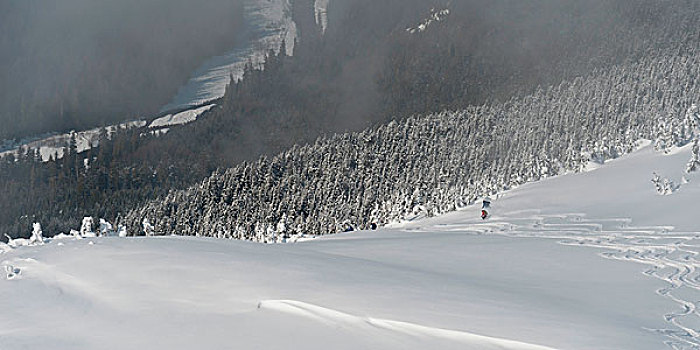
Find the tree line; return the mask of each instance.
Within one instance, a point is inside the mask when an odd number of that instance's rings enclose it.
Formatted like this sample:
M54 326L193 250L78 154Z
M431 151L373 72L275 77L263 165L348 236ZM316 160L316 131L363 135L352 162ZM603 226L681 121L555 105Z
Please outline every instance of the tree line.
M217 169L254 164L262 154L271 159L291 148L315 143L320 135L326 140L339 133L381 128L389 123L445 111L501 109L515 101L525 101L557 87L564 80L572 87L605 73L660 57L692 57L699 41L699 3L676 0L660 3L646 0L632 4L626 1L536 1L529 4L502 0L451 2L450 15L425 31L412 34L405 30L419 23L430 13L423 0L374 2L367 0L336 1L329 5L329 28L322 34L313 17L313 0L299 0L294 2L294 16L301 33L293 58L271 50L263 66L248 65L243 79L232 83L215 107L192 124L171 128L168 133L155 137L146 128L123 131L104 137L99 147L82 154L66 151L69 157L40 164L32 153L0 160L0 183L4 195L0 197L0 233L15 236L28 236L33 220L40 221L48 235L76 228L83 216L103 217L113 222L124 220L124 214L150 200L199 183ZM577 108L586 108L584 116L569 121L580 123L610 107L575 101L585 98L597 98L578 86L579 96L570 96L561 114L571 114ZM621 151L592 143L583 152L594 158ZM523 117L509 108L507 114L485 118L498 125ZM462 122L469 125L482 122L484 112L465 113ZM527 155L528 162L541 163L554 158L537 153ZM486 133L475 138L485 142L493 138L488 129L477 128L469 133ZM580 151L573 142L565 170ZM602 144L608 144L613 136L603 136ZM497 163L496 156L489 156L488 164ZM546 141L547 153L556 142ZM635 91L646 98L655 93ZM590 137L578 130L574 137ZM436 9L448 3L436 1ZM647 102L635 100L634 104L640 106ZM605 123L596 119L585 123Z
M637 63L622 65L545 89L539 89L533 94L498 104L488 104L396 121L360 132L321 137L312 144L294 147L277 155L216 172L201 183L186 190L174 191L127 214L122 222L132 234L172 234L241 239L263 242L280 242L301 234L323 235L358 228L365 229L420 216L438 215L472 203L478 199L529 182L571 171L581 171L589 161L602 162L634 151L640 139L654 139L659 151L694 141L700 116L694 103L700 99L700 50L696 48L687 54L648 56ZM147 222L148 232L141 230Z

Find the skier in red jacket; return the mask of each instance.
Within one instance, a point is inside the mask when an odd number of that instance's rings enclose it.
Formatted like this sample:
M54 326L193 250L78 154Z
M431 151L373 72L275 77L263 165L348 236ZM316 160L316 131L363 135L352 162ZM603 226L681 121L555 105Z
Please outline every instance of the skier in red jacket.
M482 205L481 218L484 220L489 217L489 214L487 210L488 209L490 208L491 200L489 197L485 197L482 203Z

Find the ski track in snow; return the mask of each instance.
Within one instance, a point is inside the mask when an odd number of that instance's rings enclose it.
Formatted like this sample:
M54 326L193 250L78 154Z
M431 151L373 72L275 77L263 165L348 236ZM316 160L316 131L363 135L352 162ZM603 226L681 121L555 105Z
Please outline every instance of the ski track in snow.
M500 222L497 218L481 223L468 221L406 229L415 232L450 232L480 235L499 235L518 238L540 238L553 239L564 245L596 248L605 250L598 254L605 259L633 262L649 266L643 273L648 276L654 277L666 282L667 286L656 291L658 295L679 304L680 309L670 311L662 317L671 326L667 329L648 329L668 337L666 344L673 350L700 349L700 232L675 232L671 226L642 227L631 226L631 220L623 218L597 219L587 219L585 214L573 213L558 215L540 215L537 210L505 214L509 218Z
M678 309L669 311L662 316L669 327L662 329L646 329L667 337L666 345L673 350L700 349L700 232L678 232L671 226L633 226L630 219L624 218L590 219L584 213L569 213L557 215L542 214L537 210L524 210L512 212L481 222L476 222L471 217L446 223L428 224L418 223L413 227L405 227L403 231L433 233L442 232L477 235L498 235L516 238L540 238L556 240L561 245L594 248L602 250L598 255L607 259L632 262L649 266L642 274L664 281L666 286L656 291L658 295L679 305ZM372 332L387 332L439 340L463 345L469 350L471 345L481 349L552 350L547 347L515 341L473 334L461 331L435 328L398 321L351 315L343 312L295 300L265 300L258 303L258 309L285 313L309 319L334 327L365 330ZM97 287L66 274L60 274L34 259L15 259L2 261L0 265L7 280L22 279L25 272L42 273L59 289L79 294ZM115 307L128 304L126 300L105 300ZM0 244L0 257L10 250L6 245ZM102 293L92 292L87 295L98 295Z

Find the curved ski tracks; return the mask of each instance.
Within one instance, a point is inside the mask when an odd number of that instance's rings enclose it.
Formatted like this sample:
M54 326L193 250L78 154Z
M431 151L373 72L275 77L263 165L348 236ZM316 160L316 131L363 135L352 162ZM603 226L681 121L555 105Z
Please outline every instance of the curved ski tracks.
M700 232L675 232L671 226L645 227L633 227L630 219L620 218L588 220L584 214L574 213L558 215L541 215L535 211L521 211L513 218L509 213L507 221L491 221L483 223L445 224L430 227L429 231L452 231L480 235L491 234L525 238L525 237L555 239L564 245L605 249L599 255L607 259L633 262L650 266L643 274L657 278L667 283L666 287L656 291L657 294L678 304L680 309L663 315L664 319L669 325L669 329L649 329L669 337L666 343L673 350L700 349Z
M607 259L633 262L649 266L642 274L664 281L666 286L656 291L658 295L679 305L678 309L667 312L663 317L669 327L664 329L647 329L665 336L668 347L675 350L700 349L700 232L677 232L671 226L637 227L631 225L631 220L623 218L599 219L588 219L585 214L573 213L558 215L543 215L536 211L521 211L507 214L508 218L501 221L497 217L490 221L476 223L471 220L406 229L413 232L453 232L461 234L486 235L498 235L522 238L541 238L557 240L562 245L595 248L603 250L599 255ZM471 345L480 344L479 349L491 348L520 350L524 349L545 350L545 347L512 341L475 335L464 332L439 329L396 321L359 317L297 301L277 301L262 301L258 308L288 313L313 319L325 323L350 325L383 331L390 331L414 336L431 337ZM0 261L0 269L8 280L21 279L25 269L37 269L43 267L32 259ZM56 274L55 278L77 287L77 280ZM0 254L10 250L9 246L0 243ZM80 284L75 290L84 290L86 286Z

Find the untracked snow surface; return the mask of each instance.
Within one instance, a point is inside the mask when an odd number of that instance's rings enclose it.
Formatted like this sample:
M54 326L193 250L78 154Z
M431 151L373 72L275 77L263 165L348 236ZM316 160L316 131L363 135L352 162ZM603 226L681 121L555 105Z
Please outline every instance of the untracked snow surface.
M208 111L216 105L214 104L210 104L202 107L178 113L174 115L170 114L156 119L149 124L149 128L159 128L171 126L187 124L196 120L198 116Z
M445 216L398 225L377 231L340 234L298 244L262 245L248 242L178 237L144 238L107 238L54 240L44 245L12 249L0 247L0 264L7 277L0 275L0 349L490 349L533 350L556 349L695 349L700 342L698 318L700 229L696 203L700 197L700 176L694 175L671 196L659 196L650 181L653 172L679 180L690 153L688 148L664 156L647 148L592 171L550 179L520 187L493 199L491 220L481 221L477 205Z

